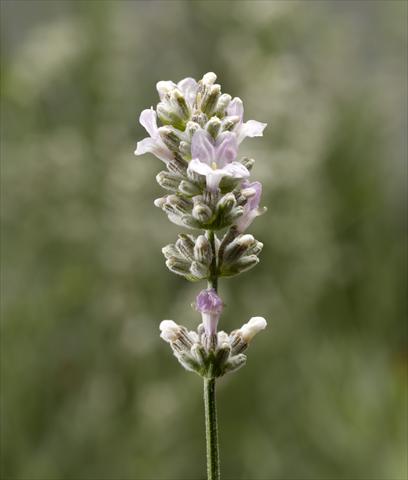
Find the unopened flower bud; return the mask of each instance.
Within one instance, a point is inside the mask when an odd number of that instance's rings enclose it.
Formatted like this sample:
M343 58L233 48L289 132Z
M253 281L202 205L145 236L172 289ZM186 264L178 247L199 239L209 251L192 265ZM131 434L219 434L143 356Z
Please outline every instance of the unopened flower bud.
M217 117L213 117L206 123L206 128L208 132L212 137L214 139L216 139L221 127L221 120Z
M203 204L198 204L193 208L192 213L193 217L205 224L208 223L212 216L212 212L210 208L207 206Z
M217 78L217 75L213 72L207 72L203 77L201 81L204 84L209 85L213 85Z
M167 163L167 168L169 171L177 176L181 177L185 177L187 169L188 163L178 155L175 156L177 157ZM182 142L181 141L180 146Z
M179 234L179 237L175 245L178 250L187 260L192 261L194 260L194 242L188 235L184 234Z
M243 366L245 365L247 359L246 355L242 354L238 354L229 358L229 359L225 366L225 372L232 372L237 370Z
M214 362L216 368L215 369L217 376L222 372L224 371L226 361L229 359L231 350L229 343L223 343L217 348L215 357Z
M241 327L239 331L241 335L243 340L248 343L252 340L255 335L266 328L267 324L266 320L262 317L252 317L248 322Z
M183 351L176 354L176 357L181 365L187 370L189 371L198 373L201 366L200 365L190 352Z
M167 190L174 191L172 192L177 191L180 182L180 178L169 172L163 171L158 174L157 173L156 179L157 183L163 188Z
M259 255L263 248L263 243L259 242L260 241L255 241L255 243L247 250L246 254L249 255Z
M205 94L201 103L201 107L202 111L208 115L211 115L215 107L219 97L221 89L220 85L216 84L217 85L212 85L207 91Z
M201 367L205 367L207 364L207 354L205 349L203 345L198 343L195 343L191 349L191 353L192 353L199 363Z
M169 244L162 248L162 252L166 259L168 259L172 257L176 257L175 258L179 257L179 252L176 248L174 244Z
M191 137L193 136L195 132L201 128L199 124L198 123L193 121L189 121L186 125L186 128L185 132Z
M217 104L215 110L215 114L218 116L223 117L225 113L225 111L229 104L231 100L231 96L228 94L222 94L218 99Z
M259 263L259 258L255 255L251 255L247 256L243 256L231 264L223 264L221 270L222 275L226 277L230 277L249 270Z
M206 236L201 234L196 240L194 248L194 256L197 261L205 265L210 265L212 260L213 256L210 244Z
M163 103L164 102L160 102L156 107L157 115L159 119L162 123L166 125L168 124L172 124L174 117L174 116L173 112L169 109L168 105Z
M197 229L201 228L201 225L199 221L194 218L190 215L186 214L188 215L183 215L181 218L181 223L185 226L192 229Z
M190 159L191 159L191 145L189 142L185 141L181 141L179 145L179 152L182 157L187 160Z
M154 205L159 208L163 208L166 202L166 197L161 197L154 200Z
M163 320L160 324L159 328L161 332L160 337L164 339L165 341L169 343L174 342L179 338L181 331L181 327L173 321L171 320Z
M181 130L184 130L185 124L184 120L181 117L179 111L175 111L168 102L160 102L157 106L156 111L157 115L161 122L165 125L171 125Z
M195 183L201 183L202 185L206 184L202 181L202 177L198 174L192 170L187 170L187 173L188 179Z
M178 89L174 89L172 93L171 94L171 99L178 107L184 120L188 119L190 115L190 110L184 97L182 93Z
M238 218L241 217L244 213L244 208L241 206L237 206L233 208L227 217L227 222L232 223Z
M177 195L168 195L167 198L167 203L172 206L173 209L181 214L185 214L189 213L192 207L192 205L187 199Z
M256 242L255 238L249 234L245 234L247 235L242 235L238 237L225 248L223 259L223 263L231 264L243 255L244 255L249 248L253 246Z
M175 257L171 257L166 261L166 265L169 270L178 275L183 276L188 276L190 273L190 263L179 258Z
M168 202L166 197L166 201L163 205L162 208L166 214L170 215L168 216L173 215L180 216L179 212L169 203Z
M235 126L239 123L240 119L240 117L238 116L228 116L223 120L221 129L223 130L221 131L229 131L233 130Z
M198 279L203 279L207 278L209 273L208 270L208 266L202 263L195 261L194 260L191 264L190 269L191 274Z
M255 255L251 255L240 258L236 263L237 269L238 269L240 273L248 270L252 268L259 263L259 258Z
M182 180L184 181L181 181L178 187L178 190L182 193L188 196L193 196L197 195L202 192L201 191L199 187L196 184L186 180Z
M235 195L231 192L225 195L218 201L217 206L217 210L222 211L222 213L226 214L230 212L234 207L236 203Z
M174 151L178 151L179 145L181 140L179 136L177 134L172 127L168 126L163 126L158 129L159 134L165 144L170 150Z

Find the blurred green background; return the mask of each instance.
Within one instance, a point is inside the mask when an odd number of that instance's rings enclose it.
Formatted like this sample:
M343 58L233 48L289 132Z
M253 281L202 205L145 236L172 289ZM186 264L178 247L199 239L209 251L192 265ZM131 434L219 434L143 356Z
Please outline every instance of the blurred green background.
M394 1L1 1L2 79L2 120L1 124L2 196L1 479L11 480L200 480L206 471L201 379L182 370L158 334L159 321L169 318L193 328L200 318L189 306L203 284L190 284L167 271L160 249L180 232L152 202L162 193L154 178L163 165L153 156L133 157L134 145L146 134L137 122L140 111L158 103L155 82L216 72L225 92L244 98L247 117L269 123L263 139L247 140L240 151L257 159L253 177L264 182L263 203L269 211L249 229L265 246L259 267L237 278L221 282L220 292L227 305L220 328L232 330L256 314L267 317L270 326L252 345L246 368L219 381L218 396L223 479L230 480L401 480L407 478L406 339L405 202L407 2Z

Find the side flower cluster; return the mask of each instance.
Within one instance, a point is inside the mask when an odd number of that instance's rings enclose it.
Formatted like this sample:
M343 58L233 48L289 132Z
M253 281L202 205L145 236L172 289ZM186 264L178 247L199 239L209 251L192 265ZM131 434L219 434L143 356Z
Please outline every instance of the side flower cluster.
M186 78L177 83L170 81L159 81L157 85L160 101L155 108L145 109L140 116L140 121L150 136L137 143L135 154L140 155L149 152L164 162L165 169L156 176L157 182L168 192L164 196L155 200L155 205L164 211L171 222L193 231L205 230L201 233L180 234L177 240L163 248L167 268L190 281L208 280L210 287L220 277L230 277L251 269L258 263L263 244L245 232L255 218L266 210L260 207L262 188L260 181L250 181L250 174L255 162L252 158L238 158L238 146L247 137L262 136L266 124L254 120L244 121L244 111L242 99L222 92L214 73L209 72L198 82L192 78ZM233 346L238 334L227 336L222 332L216 333L216 328L222 308L222 300L216 313L203 310L201 298L220 298L211 288L197 297L197 308L203 315L202 329L195 333L168 321L162 323L162 337L170 343L179 361L187 368L208 374L208 363L214 367L215 355L223 349L224 366L220 371L231 371L232 359L241 354ZM227 344L229 354L225 354ZM207 355L204 363L204 351Z
M197 332L188 330L171 320L165 320L160 323L161 337L170 344L174 354L183 367L206 378L215 378L239 369L246 363L246 356L244 352L255 335L266 327L266 320L261 317L253 317L239 329L228 334L223 331L217 332L217 324L223 308L222 300L212 288L201 292L197 298L196 308L202 314L202 322L199 326Z
M162 251L166 259L166 266L173 272L186 278L191 281L196 281L205 279L209 279L214 275L221 277L231 277L250 269L259 262L258 256L262 249L263 244L255 239L251 234L240 234L235 226L230 228L230 231L226 234L221 242L217 241L215 244L215 253L214 253L207 234L200 235L197 237L187 234L179 234L179 237L175 244L170 244L164 247ZM215 266L215 272L212 270Z

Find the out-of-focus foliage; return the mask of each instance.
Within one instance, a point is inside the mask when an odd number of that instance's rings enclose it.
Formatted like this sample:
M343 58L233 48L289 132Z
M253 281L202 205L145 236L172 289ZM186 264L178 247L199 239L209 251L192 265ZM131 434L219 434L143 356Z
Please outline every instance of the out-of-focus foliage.
M267 214L254 222L252 231L265 245L260 265L246 275L221 283L221 293L227 304L221 328L232 330L254 314L267 317L269 329L255 341L246 368L219 382L219 419L224 478L231 480L402 480L406 478L406 355L404 251L404 144L406 107L405 72L407 2L391 1L86 1L1 1L2 36L2 363L1 367L2 477L6 480L199 480L205 475L201 379L182 370L158 337L158 324L164 317L194 327L200 318L189 306L200 287L175 277L165 268L160 249L179 232L152 203L161 192L154 179L162 164L152 156L133 157L135 142L145 136L137 120L139 111L156 103L155 81L216 72L225 91L244 98L248 116L269 123L264 138L246 142L242 152L257 159L253 177L263 180Z

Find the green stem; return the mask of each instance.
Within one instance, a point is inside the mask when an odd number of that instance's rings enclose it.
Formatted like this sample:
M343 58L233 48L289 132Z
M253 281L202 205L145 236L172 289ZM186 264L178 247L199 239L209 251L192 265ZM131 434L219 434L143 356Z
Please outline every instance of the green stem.
M208 230L208 237L211 247L213 256L211 265L210 266L210 276L208 280L208 288L213 288L217 293L218 285L218 271L217 258L215 244L215 236L214 232L210 230L209 232Z
M219 454L218 431L216 408L216 382L215 378L205 379L204 380L204 399L205 413L206 435L207 467L207 476L208 480L220 480L220 465ZM215 243L215 235L213 231L208 231L208 236L212 251L213 257L210 269L210 276L208 279L208 288L213 288L216 292L218 289L218 267Z
M207 480L220 480L220 465L219 456L218 433L216 409L215 380L214 378L210 379L204 379L204 396L205 412L206 434L207 464Z

